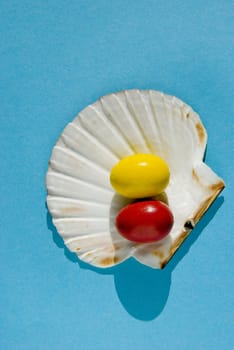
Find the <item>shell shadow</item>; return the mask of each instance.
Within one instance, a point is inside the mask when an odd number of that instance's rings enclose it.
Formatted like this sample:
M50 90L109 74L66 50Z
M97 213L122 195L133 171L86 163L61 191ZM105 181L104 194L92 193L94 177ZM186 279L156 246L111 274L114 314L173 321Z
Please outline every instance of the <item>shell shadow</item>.
M149 321L158 317L163 310L166 304L169 295L171 283L171 274L178 264L188 252L193 244L198 238L207 225L208 225L224 202L224 197L220 196L214 202L172 258L163 270L156 270L138 263L135 259L131 258L121 264L111 268L104 269L96 268L79 260L75 254L70 252L64 244L63 240L58 234L52 222L52 219L48 209L46 217L48 229L52 232L53 242L60 248L64 249L64 254L71 262L79 264L80 268L88 269L100 274L107 275L113 275L117 294L121 303L127 312L136 319L144 321Z

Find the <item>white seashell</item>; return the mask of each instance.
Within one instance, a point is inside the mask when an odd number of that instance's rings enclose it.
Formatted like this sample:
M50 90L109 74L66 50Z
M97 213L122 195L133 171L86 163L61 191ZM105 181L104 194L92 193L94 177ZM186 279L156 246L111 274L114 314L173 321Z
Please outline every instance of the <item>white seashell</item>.
M80 259L92 265L100 267L109 267L121 262L132 256L142 263L155 268L163 268L188 235L193 227L199 220L224 187L224 183L203 161L207 140L207 135L199 117L189 106L177 98L155 91L149 91L129 90L105 96L95 103L87 107L66 127L53 150L47 175L46 183L48 193L47 202L49 210L53 218L53 222L68 248L77 254ZM174 216L174 225L169 235L159 242L146 244L137 244L124 239L117 231L114 224L116 215L121 208L131 201L122 197L114 192L109 183L110 170L120 159L134 153L151 153L161 156L167 163L171 172L170 183L166 190L169 204Z

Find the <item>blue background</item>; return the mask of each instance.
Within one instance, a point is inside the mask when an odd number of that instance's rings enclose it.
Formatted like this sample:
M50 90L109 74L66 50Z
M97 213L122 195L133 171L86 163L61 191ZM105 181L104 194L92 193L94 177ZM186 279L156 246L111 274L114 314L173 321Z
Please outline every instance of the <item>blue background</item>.
M1 213L0 217L1 233L1 285L0 348L4 350L13 349L74 349L87 350L158 349L234 349L233 320L233 211L233 138L233 34L233 1L171 1L123 1L85 0L76 1L2 0L0 6L1 53L0 104ZM209 134L206 162L225 180L227 187L197 226L164 271L156 271L130 260L115 268L100 271L78 261L75 256L67 251L53 227L45 205L45 173L52 148L62 129L83 108L105 94L128 88L157 89L177 96L191 105L200 114Z

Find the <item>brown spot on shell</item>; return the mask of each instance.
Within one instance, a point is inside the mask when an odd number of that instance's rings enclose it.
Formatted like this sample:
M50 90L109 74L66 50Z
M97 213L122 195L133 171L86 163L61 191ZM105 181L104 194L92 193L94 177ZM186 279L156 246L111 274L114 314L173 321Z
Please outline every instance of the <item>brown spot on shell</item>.
M161 263L160 264L160 269L163 269L166 265L169 260L170 259L166 260Z
M61 209L61 214L65 215L69 215L70 213L70 215L79 213L79 212L84 210L80 207L66 207Z
M101 260L100 261L100 265L103 266L109 266L117 263L118 261L119 263L119 258L116 256L112 257L108 257L104 258Z
M185 116L187 117L185 118L189 118L190 117L190 113L188 111Z
M79 247L75 249L77 250L75 251L80 251L82 249Z
M197 181L198 182L200 182L200 179L195 170L196 169L192 169L192 175L193 179Z
M209 186L207 186L207 189L213 192L214 192L222 190L225 186L225 185L223 181L220 181L216 183ZM196 169L192 169L192 175L193 179L202 185L202 183L199 176L195 170Z
M198 136L201 144L202 143L203 143L205 139L205 132L203 127L201 123L197 123L196 126L196 130L197 128Z
M154 251L153 250L153 255L157 257L161 260L164 258L164 253L162 251L158 250Z
M209 187L211 191L213 191L222 190L225 186L224 182L222 181L221 181L217 182L218 183L212 185Z
M113 245L114 250L116 251L120 249L121 247L119 244L115 243Z

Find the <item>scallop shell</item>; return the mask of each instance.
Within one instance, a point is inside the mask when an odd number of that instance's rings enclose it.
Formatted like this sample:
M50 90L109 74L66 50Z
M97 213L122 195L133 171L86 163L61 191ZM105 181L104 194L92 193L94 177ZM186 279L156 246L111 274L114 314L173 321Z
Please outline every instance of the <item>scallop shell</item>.
M163 268L188 235L199 220L224 187L224 183L203 161L207 140L207 134L198 115L186 104L177 98L152 90L145 91L129 90L105 96L95 103L84 109L72 122L67 125L55 146L52 153L47 174L46 182L48 194L47 201L48 207L58 232L62 237L67 247L82 260L92 265L100 267L111 267L132 256L140 262L153 268ZM169 235L158 243L140 244L126 240L117 231L114 223L117 212L131 201L114 192L109 181L110 170L120 159L135 153L151 153L161 156L167 163L171 172L170 182L164 195L167 199L174 216L174 225Z

